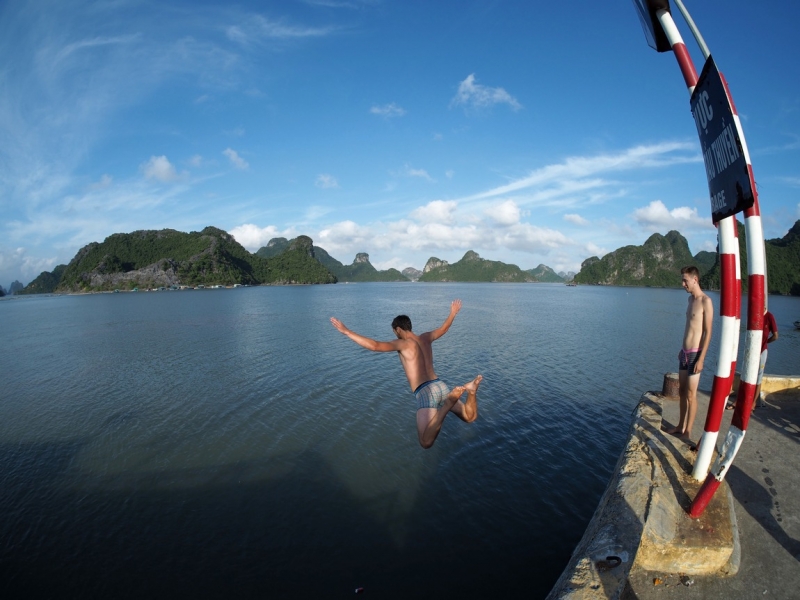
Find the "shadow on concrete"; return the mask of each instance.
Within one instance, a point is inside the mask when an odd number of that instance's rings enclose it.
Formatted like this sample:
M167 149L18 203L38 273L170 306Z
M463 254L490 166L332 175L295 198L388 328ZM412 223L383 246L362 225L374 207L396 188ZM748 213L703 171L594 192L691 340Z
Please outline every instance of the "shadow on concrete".
M766 531L792 556L800 562L800 541L789 536L773 514L774 500L769 491L739 468L734 463L729 470L726 478L733 495L738 502L752 517Z
M800 444L800 393L796 389L768 394L765 399L766 406L759 406L751 413L751 420L756 420L767 428L772 430L790 439L794 442Z

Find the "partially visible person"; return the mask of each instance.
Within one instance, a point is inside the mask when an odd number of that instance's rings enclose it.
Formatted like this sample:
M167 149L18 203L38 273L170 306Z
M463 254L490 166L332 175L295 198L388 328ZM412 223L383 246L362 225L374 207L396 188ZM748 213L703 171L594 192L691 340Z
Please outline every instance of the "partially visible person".
M682 286L689 294L682 348L678 353L679 363L680 416L678 425L665 431L668 433L679 436L689 443L697 408L697 393L700 377L711 338L713 321L713 303L700 287L698 269L694 265L681 268Z

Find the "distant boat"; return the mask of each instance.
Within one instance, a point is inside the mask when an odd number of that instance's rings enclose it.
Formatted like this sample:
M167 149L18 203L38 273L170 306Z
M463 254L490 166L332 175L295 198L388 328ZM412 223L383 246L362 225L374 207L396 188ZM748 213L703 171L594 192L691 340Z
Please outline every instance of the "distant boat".
M800 320L794 322L794 326L798 329L800 329Z
M569 282L564 285L572 287L577 286L577 284L573 282Z

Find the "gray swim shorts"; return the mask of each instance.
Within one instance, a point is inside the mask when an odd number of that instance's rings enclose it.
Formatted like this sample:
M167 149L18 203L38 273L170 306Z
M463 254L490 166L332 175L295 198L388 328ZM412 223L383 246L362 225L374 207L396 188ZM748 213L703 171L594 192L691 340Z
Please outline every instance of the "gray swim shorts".
M424 408L433 408L438 410L444 403L445 399L449 395L450 390L446 384L437 378L426 382L422 384L414 391L414 395L417 401L417 410Z

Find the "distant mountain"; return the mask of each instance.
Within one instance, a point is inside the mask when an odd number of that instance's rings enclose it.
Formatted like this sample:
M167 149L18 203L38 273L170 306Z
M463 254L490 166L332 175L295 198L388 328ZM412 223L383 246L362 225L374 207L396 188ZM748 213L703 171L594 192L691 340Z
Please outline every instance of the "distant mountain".
M71 292L142 288L177 285L285 284L298 283L334 283L336 278L313 257L311 237L301 236L291 241L280 255L267 259L249 253L229 234L212 226L198 232L184 233L169 229L136 231L128 234L113 234L101 243L93 242L82 248L62 272L55 291ZM39 293L47 289L59 269L50 274L43 273L26 288L26 293Z
M684 266L697 263L689 250L687 240L678 231L671 231L665 236L655 233L641 246L625 246L605 255L601 260L596 256L585 260L581 266L581 271L575 276L574 281L581 284L622 285L664 287L680 287L680 269ZM698 267L702 276L703 272L698 263Z
M694 256L694 265L697 266L701 273L706 273L712 269L717 260L717 252L701 251Z
M67 266L62 264L57 266L52 272L44 271L24 288L16 292L19 294L28 294L51 293L55 292L62 278Z
M576 274L576 273L571 271L565 272L562 271L557 274L564 280L564 281L569 282L573 280Z
M0 284L0 297L4 297L6 294L5 289Z
M15 295L25 288L22 283L17 280L15 280L10 286L7 292L9 296L10 295Z
M514 265L482 259L478 254L469 250L460 261L451 264L432 257L428 262L419 281L424 282L440 281L477 282L535 282L533 276Z
M796 296L800 296L800 220L798 220L783 238L777 238L765 241L765 246L767 266L767 287L769 293ZM740 263L743 291L747 290L748 286L747 271L746 234L745 225L738 223L738 234L740 253ZM718 262L715 258L715 263L705 276L701 278L701 285L706 289L720 289L720 267Z
M404 275L395 269L379 271L369 262L369 255L365 253L358 253L351 265L345 265L333 257L321 247L313 246L314 257L341 282L409 281ZM284 238L272 238L267 245L259 249L255 254L261 257L267 258L278 255L285 250L289 242Z
M551 268L541 263L537 268L524 271L532 275L531 276L538 282L563 282L566 280L559 275Z
M412 267L408 267L402 270L402 274L408 279L414 282L418 281L420 276L422 275L422 271L420 271Z

